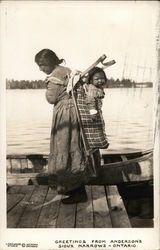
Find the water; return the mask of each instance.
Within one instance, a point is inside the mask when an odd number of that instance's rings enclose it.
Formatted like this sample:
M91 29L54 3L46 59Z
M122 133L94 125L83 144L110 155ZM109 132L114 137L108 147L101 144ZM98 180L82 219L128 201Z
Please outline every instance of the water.
M108 152L130 152L138 150L146 150L153 147L152 142L153 119L152 114L153 96L151 88L147 88L139 89L141 88L131 89L124 88L122 89L106 89L106 95L103 104L103 112L106 125L106 131L110 144ZM49 143L53 106L47 103L45 96L45 90L41 89L39 90L7 90L7 115L6 113L7 121L7 153L10 154L43 153L48 154L49 150Z

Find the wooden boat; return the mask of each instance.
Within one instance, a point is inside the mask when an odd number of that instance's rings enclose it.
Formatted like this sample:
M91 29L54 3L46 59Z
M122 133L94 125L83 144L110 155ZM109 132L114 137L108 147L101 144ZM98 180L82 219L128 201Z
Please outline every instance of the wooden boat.
M128 183L148 181L153 181L153 150L148 150L146 151L127 153L108 153L102 154L101 165L98 178L92 178L88 184L91 185L118 185L122 183ZM48 156L43 154L37 154L19 155L7 155L7 182L9 185L13 185L43 184L48 184L48 176L47 172L48 168Z

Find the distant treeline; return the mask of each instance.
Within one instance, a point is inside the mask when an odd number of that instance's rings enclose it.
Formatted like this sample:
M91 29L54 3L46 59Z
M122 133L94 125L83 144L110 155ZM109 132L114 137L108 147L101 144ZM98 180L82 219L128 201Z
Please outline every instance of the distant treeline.
M6 83L6 88L9 89L42 89L46 88L46 85L44 81L40 80L28 81L30 80L8 80L7 78Z
M40 80L29 81L29 80L9 80L7 78L6 83L6 88L9 89L42 89L46 88L46 85L44 81ZM153 86L152 82L147 82L137 83L128 79L118 80L120 79L115 80L112 78L110 79L108 79L106 84L105 87L105 88L109 87L110 88L125 88L142 87L151 87Z

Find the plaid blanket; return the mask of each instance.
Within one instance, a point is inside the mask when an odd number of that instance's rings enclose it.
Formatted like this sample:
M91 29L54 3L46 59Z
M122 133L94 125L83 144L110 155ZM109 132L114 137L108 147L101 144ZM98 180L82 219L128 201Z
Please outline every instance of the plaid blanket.
M101 110L98 110L98 112L94 117L90 114L87 102L86 94L82 85L81 85L77 88L76 93L76 98L77 104L79 111L80 116L82 123L83 129L86 139L86 141L90 149L101 148L108 148L109 143L108 142L105 132L105 127L104 129L105 124L103 119L102 112Z

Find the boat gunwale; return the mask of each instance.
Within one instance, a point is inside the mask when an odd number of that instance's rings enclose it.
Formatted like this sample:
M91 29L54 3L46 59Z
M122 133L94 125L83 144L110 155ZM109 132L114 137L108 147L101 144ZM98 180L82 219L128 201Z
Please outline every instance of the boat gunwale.
M115 152L117 153L106 152L101 154L102 158L103 156L114 157L123 155L125 156L129 156L140 155L139 157L146 155L153 155L153 149L150 150L140 151L131 152L130 154L129 152L127 153L120 152L120 153ZM43 154L39 153L41 154L29 153L31 154L27 153L29 154L7 154L6 157L8 159L24 159L35 158L44 159L48 159L48 154Z

